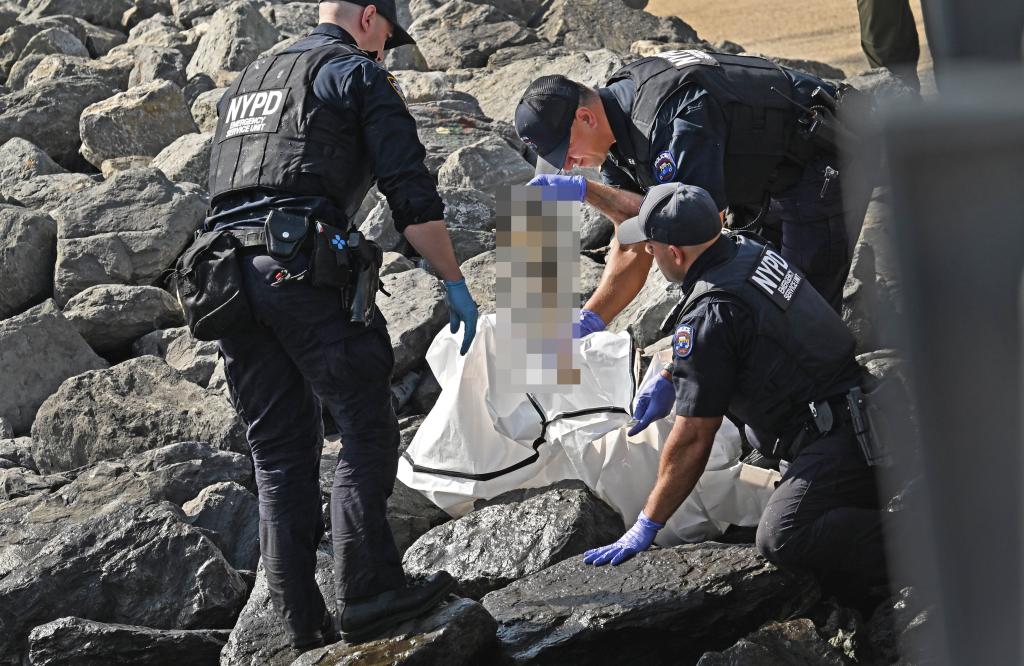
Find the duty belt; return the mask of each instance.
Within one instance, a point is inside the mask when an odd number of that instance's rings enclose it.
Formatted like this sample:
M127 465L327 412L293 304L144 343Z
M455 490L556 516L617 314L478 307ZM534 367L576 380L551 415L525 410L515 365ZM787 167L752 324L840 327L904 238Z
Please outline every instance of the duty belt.
M772 453L772 457L782 458L792 461L803 448L820 438L834 431L852 420L846 394L807 403L810 416L800 427L787 446L781 438L776 440Z
M266 247L266 234L264 229L250 228L241 228L239 229L230 229L226 232L236 238L242 247Z

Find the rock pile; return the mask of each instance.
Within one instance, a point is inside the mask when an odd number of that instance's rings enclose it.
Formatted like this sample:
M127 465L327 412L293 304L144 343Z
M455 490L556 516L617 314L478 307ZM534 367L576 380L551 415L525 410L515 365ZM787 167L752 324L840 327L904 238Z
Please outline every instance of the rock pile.
M208 206L207 175L218 101L237 73L255 59L284 48L317 23L316 3L278 0L3 0L0 8L0 312L0 665L79 663L291 664L258 560L258 503L242 420L233 407L217 345L193 341L162 278L203 220ZM445 568L457 576L462 596L366 645L338 644L303 656L297 663L593 663L625 658L653 663L750 663L783 657L780 645L798 645L801 660L835 664L892 656L928 615L909 589L865 622L822 620L814 583L768 566L749 546L710 544L649 551L621 568L583 567L578 553L618 538L623 519L580 485L560 485L498 499L454 522L418 493L397 482L387 512L410 576ZM683 20L649 15L636 0L398 0L399 17L420 42L389 54L387 62L404 91L442 197L457 258L482 312L494 311L496 217L507 188L530 179L533 157L510 126L516 100L533 77L557 72L596 85L625 63L668 48L708 47ZM373 187L353 220L388 251L383 280L392 297L379 296L396 357L394 381L415 389L402 408L402 440L407 445L441 390L423 360L431 339L448 322L442 283L396 231L387 200ZM893 339L873 315L880 308L899 315L899 282L889 255L887 193L878 191L871 205L847 289L846 318L875 374L901 373L897 356L875 352ZM630 327L642 346L658 340L657 327L677 297L655 268L639 298L610 325L613 331ZM614 227L609 219L584 206L580 257L583 299L595 289ZM327 505L341 441L324 445L320 489ZM880 95L902 94L884 71L854 81ZM330 544L319 552L318 579L326 599L333 599ZM806 61L796 66L841 76Z

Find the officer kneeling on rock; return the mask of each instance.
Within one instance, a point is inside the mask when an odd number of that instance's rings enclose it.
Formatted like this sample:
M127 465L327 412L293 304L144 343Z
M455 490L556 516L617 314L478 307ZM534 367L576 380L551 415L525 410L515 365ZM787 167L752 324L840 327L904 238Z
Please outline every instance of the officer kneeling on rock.
M842 129L835 118L837 88L816 77L779 66L763 58L689 50L667 52L635 61L612 75L606 86L595 90L559 75L539 77L526 89L515 111L515 126L520 138L538 154L538 176L529 184L557 186L567 198L591 204L617 224L636 215L644 192L657 185L675 181L700 186L711 194L719 211L732 210L735 227L766 228L781 239L782 257L805 273L813 285L838 312L851 257L840 189L836 143ZM581 312L581 333L603 330L635 297L645 283L651 264L649 255L612 241L602 281ZM575 167L601 167L602 183L589 181L580 175L559 175Z
M650 188L637 217L622 223L617 230L619 242L626 246L643 243L666 277L683 285L684 305L673 338L673 360L654 383L639 393L633 435L674 409L676 420L662 450L657 481L635 525L615 544L586 552L585 561L592 564L619 563L648 548L660 530L694 488L707 463L716 432L726 414L747 424L756 436L756 447L766 456L789 461L789 466L768 503L757 530L756 543L761 553L776 565L847 577L870 584L884 582L886 574L881 517L870 460L875 463L875 451L864 426L860 388L861 369L854 359L854 340L839 317L798 270L770 246L742 234L722 234L719 213L713 198L701 188L672 183Z
M283 620L293 646L300 651L338 640L333 621L315 580L316 548L325 530L321 517L319 467L323 437L321 405L329 409L343 442L335 472L330 506L338 618L342 635L348 641L367 639L438 604L454 586L451 577L443 571L417 586L408 586L385 513L397 472L399 432L389 390L394 360L386 323L375 306L381 251L349 225L374 179L389 203L396 226L445 281L453 331L465 323L463 354L475 335L477 308L464 284L443 219L443 204L424 164L425 152L396 80L379 65L385 49L414 42L396 21L394 0L321 1L320 24L311 34L277 54L253 62L235 80L220 103L210 171L211 213L206 222L207 231L228 231L237 241L242 286L253 320L219 340L232 399L247 428L259 493L261 554L273 605Z

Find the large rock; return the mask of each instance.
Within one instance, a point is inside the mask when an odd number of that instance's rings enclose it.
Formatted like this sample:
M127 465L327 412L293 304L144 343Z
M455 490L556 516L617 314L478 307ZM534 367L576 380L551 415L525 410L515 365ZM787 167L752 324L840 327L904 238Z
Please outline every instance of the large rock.
M90 106L83 111L80 123L83 157L98 168L107 159L137 155L153 157L179 137L197 131L180 88L172 82L160 79L140 85Z
M449 229L458 228L478 231L493 232L496 228L496 206L494 197L472 189L443 187L438 187L438 192L444 202L445 208L444 218L446 225Z
M482 602L499 623L498 636L504 649L515 663L547 664L588 663L597 655L606 663L691 663L709 649L725 647L769 621L784 619L805 611L816 601L820 593L812 577L781 571L758 556L755 547L707 543L647 551L616 567L586 565L581 558L571 558L487 595Z
M0 377L5 378L0 384L0 415L10 423L16 434L28 433L40 405L68 378L90 370L106 367L107 363L92 350L71 323L66 320L52 300L48 301L14 317L0 321Z
M6 194L9 202L14 204L48 213L52 213L56 209L73 199L86 190L96 187L99 183L88 175L80 173L59 173L37 176L14 184Z
M150 166L160 169L171 180L177 182L190 182L199 184L205 188L208 180L210 158L213 136L212 132L205 133L193 133L182 136L162 150L154 159Z
M6 79L10 74L13 66L19 59L26 46L34 36L44 30L51 28L62 28L67 30L83 41L86 39L85 32L79 23L69 16L57 16L36 20L30 20L23 23L18 23L5 30L0 37L0 78Z
M40 492L47 492L55 490L68 483L69 479L62 475L41 475L26 468L18 467L11 467L4 469L0 469L0 501L5 501L34 494Z
M771 664L779 666L804 666L808 664L819 666L845 666L855 663L820 637L812 621L806 618L783 622L771 622L724 651L704 653L697 666L756 666L762 664Z
M61 303L90 286L107 283L150 285L154 283L188 244L198 226L205 217L207 204L201 196L170 181L157 169L147 168L122 172L99 186L84 191L52 212L58 223L58 253L54 291L56 300Z
M397 230L390 207L386 200L381 199L360 225L359 230L366 238L375 242L385 251L397 251L404 245L404 238Z
M79 21L86 35L84 43L89 53L92 58L98 58L102 57L115 47L125 43L128 37L121 31L117 29L103 27L92 24L85 21Z
M170 17L159 15L141 21L130 30L126 44L130 48L146 46L159 48L163 47L174 48L182 52L186 58L191 58L195 50L195 45L191 44L188 33L182 32L180 26Z
M381 281L385 289L391 294L390 298L378 293L376 303L388 323L388 329L395 358L393 377L400 377L420 363L435 335L448 321L448 316L443 285L440 281L422 269L416 269L382 277Z
M0 266L8 277L0 287L0 321L48 298L52 293L52 279L56 256L56 223L45 214L11 205L0 205Z
M496 251L489 251L469 259L461 264L460 269L464 276L469 291L478 306L480 315L494 313L496 304L495 285L496 267L495 269Z
M223 4L222 0L170 0L172 10L175 17L182 25L191 26L193 21L198 18L209 16L215 13L219 7Z
M125 464L145 482L151 497L169 501L180 506L193 499L205 488L221 483L237 484L251 489L254 487L252 462L249 456L233 452L217 450L202 442L179 442L141 453L126 459Z
M473 257L495 249L496 245L496 236L495 232L480 231L455 227L448 230L454 250L456 261L461 263Z
M102 623L73 617L65 617L33 628L29 636L28 653L29 662L34 666L59 666L70 663L81 664L102 664L129 663L139 666L160 666L173 663L188 664L215 664L230 632L223 630L161 630L123 624Z
M426 150L425 165L430 172L436 175L440 167L450 154L459 148L470 145L491 135L497 135L509 142L518 151L522 146L512 126L507 124L493 121L486 117L477 105L462 101L442 100L442 101L419 104L410 104L409 109L417 123L419 137Z
M232 482L223 482L206 487L193 499L183 505L183 509L191 524L206 530L232 566L241 570L256 570L260 555L259 534L259 510L257 497L240 484Z
M409 29L426 61L431 69L438 70L460 67L482 67L487 64L488 57L500 48L533 42L538 39L533 32L507 14L489 5L476 4L467 0L452 0L416 20Z
M161 360L151 356L143 356L117 365L109 369L83 373L64 382L55 394L43 403L32 427L33 453L40 470L44 472L68 470L94 462L148 450L181 441L205 441L222 450L247 451L244 428L230 404L220 395L191 383Z
M610 50L602 49L571 53L563 50L549 49L545 53L531 57L519 58L505 66L474 70L471 77L467 77L455 84L456 89L467 92L477 99L483 111L492 118L508 122L512 122L517 102L532 81L540 76L559 74L589 86L604 85L610 75L626 63L626 59Z
M61 15L70 15L96 25L112 28L121 28L123 14L134 6L131 0L105 0L101 2L94 0L28 0L23 17L24 19Z
M115 94L117 90L107 82L90 76L73 76L63 79L46 81L22 90L0 97L0 142L5 142L14 137L21 137L34 143L44 150L49 156L65 167L76 166L80 159L78 154L81 138L79 127L79 117L86 108Z
M131 622L158 629L228 628L232 626L248 591L244 580L226 561L218 548L202 532L184 522L180 508L153 499L144 480L123 465L105 463L85 473L56 492L38 494L0 504L0 664L19 664L31 628L70 614L102 622Z
M595 496L580 482L552 487L521 502L510 502L486 507L433 529L418 540L404 555L403 565L408 575L428 575L434 571L445 569L458 580L462 592L475 599L586 550L614 542L626 530L617 512Z
M131 67L118 63L108 63L83 57L64 55L49 55L42 58L38 63L24 79L24 87L34 86L47 81L58 80L70 77L77 77L82 76L95 78L109 85L114 90L125 90L128 86L128 80L132 71Z
M399 666L426 665L447 666L470 666L490 662L495 641L494 633L496 626L494 619L480 604L470 600L450 597L448 601L424 616L403 623L371 642L352 645L342 642L305 653L293 662L293 666L312 666L318 664L348 665L378 663Z
M18 466L34 471L38 471L34 460L31 454L31 437L15 437L13 427L4 419L0 417L0 458L12 461Z
M199 341L192 338L185 327L176 330L181 330L185 333L168 342L166 351L163 357L170 366L177 370L190 381L204 387L209 386L220 360L217 343L212 341Z
M90 345L99 352L112 351L124 346L144 334L160 328L182 324L182 315L176 300L167 292L157 287L114 285L98 285L89 288L71 298L64 308L64 315L75 326Z
M206 31L188 65L187 72L190 77L202 72L207 74L224 86L233 78L232 72L239 72L279 40L279 32L260 14L257 3L242 0L224 7L216 12L206 27Z
M672 308L681 298L681 291L666 279L656 265L653 263L644 286L636 297L612 322L608 322L608 331L621 332L631 325L638 345L644 347L663 337L659 330L661 324Z
M157 47L145 46L136 51L135 66L130 75L129 86L133 87L159 80L167 80L182 88L186 86L188 78L186 74L187 60L180 50L168 47Z
M438 174L438 182L440 186L456 187L480 190L496 197L500 195L507 196L508 188L514 185L524 185L534 176L534 169L518 152L514 150L503 140L497 137L489 137L474 144L458 149L447 158L440 168Z
M453 79L443 72L429 71L400 70L392 73L399 83L406 102L410 104L428 102L449 98L453 90Z
M586 250L598 249L609 245L615 230L614 223L596 208L589 205L581 205L582 213L580 233L581 249Z
M676 16L660 17L626 7L618 0L553 0L543 16L537 29L538 35L552 43L565 46L573 51L605 48L622 53L628 53L632 43L641 39L669 42L698 42L699 38L694 30Z
M12 186L36 176L63 173L65 169L52 160L42 149L28 141L20 138L12 138L0 147L0 194L5 196ZM0 320L4 315L0 314Z
M223 96L227 89L225 88L217 88L199 94L191 106L191 112L194 120L201 132L214 132L218 121L217 104Z
M278 31L281 38L306 36L319 23L317 6L310 2L301 2L297 1L284 4L266 5L260 10L263 15Z

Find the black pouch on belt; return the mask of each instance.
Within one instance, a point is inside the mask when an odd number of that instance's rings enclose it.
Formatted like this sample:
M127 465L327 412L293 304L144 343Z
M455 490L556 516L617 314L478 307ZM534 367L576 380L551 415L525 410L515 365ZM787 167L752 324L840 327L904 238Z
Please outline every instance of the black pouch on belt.
M345 291L352 283L354 258L348 244L346 230L318 221L314 224L314 236L310 274L311 283L315 286L333 288Z
M278 210L272 210L267 216L265 223L265 230L268 253L276 259L286 261L295 257L307 235L310 221L306 217Z
M179 303L192 336L197 340L212 341L225 337L235 331L242 330L252 322L250 307L243 287L241 268L237 253L240 244L229 232L221 230L198 234L192 244L179 258L167 281Z

